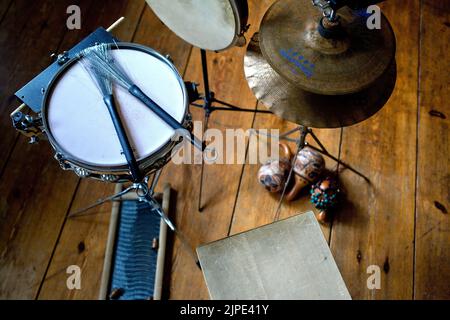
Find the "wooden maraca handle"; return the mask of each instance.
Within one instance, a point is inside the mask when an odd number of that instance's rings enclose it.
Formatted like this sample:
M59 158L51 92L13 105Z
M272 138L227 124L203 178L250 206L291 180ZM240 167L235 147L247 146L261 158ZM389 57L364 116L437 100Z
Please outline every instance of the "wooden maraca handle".
M290 162L294 156L290 148L287 144L281 143L279 143L280 149L280 154L283 156L281 157L287 158Z
M324 210L320 211L316 216L316 217L319 223L324 224L326 224L328 221L328 216L326 211Z
M302 189L304 189L309 183L304 179L296 174L295 175L295 183L292 189L287 193L285 197L287 201L291 202L295 200Z
M294 200L305 185L302 178L300 177L294 172L294 175L295 183L292 189L285 196L286 200L290 202ZM294 155L288 145L283 143L280 143L280 153L290 161L294 158Z

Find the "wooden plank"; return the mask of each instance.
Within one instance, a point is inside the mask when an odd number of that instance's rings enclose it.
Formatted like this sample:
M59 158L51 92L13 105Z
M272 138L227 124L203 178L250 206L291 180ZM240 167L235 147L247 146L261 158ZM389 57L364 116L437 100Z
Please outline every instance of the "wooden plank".
M5 0L0 2L0 25L6 15L8 10L10 7L13 1L14 0Z
M2 77L0 81L0 91L4 97L0 103L0 112L6 116L0 118L0 128L2 135L0 142L0 147L4 152L4 156L0 158L0 175L3 171L6 163L17 140L17 132L12 129L11 122L9 115L12 110L19 105L14 96L14 92L24 85L51 62L49 56L51 52L57 49L66 31L65 21L66 15L58 12L65 13L70 1L61 1L56 5L51 1L37 1L33 2L18 0L13 2L1 24L2 32L0 38L0 59L8 63L0 63L0 73ZM36 39L45 39L45 41L36 41Z
M44 273L77 183L77 179L63 172L52 158L53 153L45 142L40 147L28 145L26 139L21 137L16 145L2 177L0 185L0 216L2 220L0 230L0 250L1 254L0 275L1 280L0 294L1 298L34 298ZM20 46L16 47L6 39L6 45L1 53L13 67L8 74L12 82L4 89L9 93L24 84L49 63L49 51L58 49L66 30L66 15L60 13L65 11L70 1L61 1L57 3L50 1L39 1L36 5L17 0L12 6L8 15L3 22L4 28L21 35ZM9 145L13 144L15 133L11 127L6 127L7 117L2 117L2 131L6 135L2 145L7 151ZM81 8L87 8L91 1L79 1ZM28 21L18 23L19 31L15 29L15 21L21 21L24 17ZM2 111L6 111L7 104L3 104ZM3 55L10 50L14 55ZM35 41L41 37L47 41ZM53 199L49 202L49 194Z
M415 299L450 299L450 220L449 216L450 208L450 149L449 130L450 106L448 102L450 98L447 85L450 83L448 54L449 50L449 27L450 5L448 1L441 0L437 1L426 0L422 2L421 22L420 81L419 136L418 157L418 175L416 208L416 252L415 275Z
M419 0L397 2L389 1L381 8L392 24L397 36L397 50L398 78L395 91L388 104L377 115L361 124L345 129L342 147L342 159L358 167L370 178L372 186L348 171L340 176L348 199L334 223L332 233L332 250L351 294L354 299L411 299L413 294L414 216L415 196L415 170L416 144L418 50L419 19L417 15L397 14L401 12L419 12ZM381 272L381 290L369 290L367 284L368 277L367 268L372 265L380 266Z
M108 229L111 207L109 203L88 212L86 216L67 219L61 235L38 297L40 299L96 299L98 295ZM82 32L89 33L99 26L107 27L122 15L126 17L125 22L114 31L114 35L124 41L131 41L140 19L144 6L144 1L120 1L111 6L106 2L97 2L94 7L90 9L89 19L85 21L85 26ZM79 210L93 203L99 199L113 194L115 185L89 180L82 180L78 189L71 208L72 212ZM82 271L82 290L69 291L66 285L67 276L66 270L69 265L79 265ZM86 36L81 34L74 34L69 38L65 39L66 44Z
M193 247L213 241L227 236L243 166L239 165L207 165L205 171L205 178L203 203L205 207L202 213L198 212L197 207L201 165L176 166L172 164L166 168L163 181L169 182L178 193L176 203L177 211L176 222L191 243ZM245 108L256 108L256 100L248 87L243 70L243 59L245 52L245 48L233 48L224 52L218 53L208 53L211 88L216 94L217 98ZM172 274L170 280L170 298L175 299L208 299L209 297L202 274L187 251L180 244L177 238L174 244L172 264ZM209 127L221 130L228 128L251 128L254 116L250 114L222 112L213 113ZM251 15L249 22L252 26L247 35L248 40L257 29L259 22L269 1L249 1ZM185 76L185 80L201 83L202 79L200 53L198 49L194 49L190 60L188 69ZM191 108L194 120L203 120L203 111Z

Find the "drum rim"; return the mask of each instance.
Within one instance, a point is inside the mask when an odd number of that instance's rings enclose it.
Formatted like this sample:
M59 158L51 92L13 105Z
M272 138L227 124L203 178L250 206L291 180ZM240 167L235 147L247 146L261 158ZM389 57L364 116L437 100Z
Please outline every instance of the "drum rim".
M44 131L47 137L49 142L55 151L63 156L63 160L83 169L98 173L109 173L126 172L128 167L125 160L123 165L110 165L100 166L92 163L88 163L78 159L69 152L61 147L53 136L48 121L48 102L53 91L54 86L58 79L74 64L79 60L79 56L75 56L64 65L58 71L49 83L48 89L45 94L43 102L42 112L41 112ZM147 53L167 64L175 73L178 78L183 95L185 109L182 122L185 122L189 114L189 99L186 87L182 77L179 72L171 61L163 55L151 48L138 44L127 42L116 42L110 47L114 50L121 49L131 49ZM172 138L158 149L153 152L149 155L138 160L138 166L150 163L150 165L165 157L176 145ZM149 168L145 167L142 172L147 172ZM155 158L153 162L151 158ZM160 155L160 157L155 156Z
M247 0L227 0L230 4L232 8L234 14L235 26L235 34L233 39L229 45L221 49L211 50L217 52L221 52L236 46L237 43L240 37L245 30L248 21L249 15L249 9ZM195 47L199 48L203 50L209 50L211 49L202 48L195 45L189 41L182 37L170 27L167 24L167 27L179 37L191 45ZM147 2L148 4L157 17L162 21L159 16L155 11L148 1Z
M247 0L229 0L235 14L236 29L237 31L231 44L227 47L223 49L219 50L217 50L218 52L223 51L235 46L246 27L248 20L249 11L248 2Z

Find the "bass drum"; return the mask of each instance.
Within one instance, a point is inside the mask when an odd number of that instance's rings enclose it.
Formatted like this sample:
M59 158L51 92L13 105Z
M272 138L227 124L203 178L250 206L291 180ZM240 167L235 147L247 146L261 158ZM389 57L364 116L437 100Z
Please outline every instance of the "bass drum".
M131 181L126 160L114 127L100 92L77 57L66 64L54 78L46 95L42 115L44 130L56 152L56 158L64 169L74 171L82 178L95 178L110 182ZM189 103L186 87L180 75L170 61L150 48L128 43L120 43L112 49L112 56L137 85L154 101L187 128L191 125L188 110ZM152 111L122 88L115 85L114 94L119 111L140 168L144 174L148 174L162 167L170 160L173 148L179 143L174 130L159 118Z
M149 5L163 23L185 41L199 48L214 51L221 51L237 45L245 45L245 39L243 35L247 28L248 14L248 5L247 0L146 0Z

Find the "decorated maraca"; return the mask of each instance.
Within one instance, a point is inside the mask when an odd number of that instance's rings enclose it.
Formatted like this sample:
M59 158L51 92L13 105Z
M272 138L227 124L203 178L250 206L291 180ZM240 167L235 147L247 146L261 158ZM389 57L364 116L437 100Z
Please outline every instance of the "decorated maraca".
M316 183L311 189L311 202L320 211L317 217L319 222L324 223L327 221L327 211L335 207L338 202L340 191L338 183L336 179L328 177Z
M294 168L295 176L295 183L293 187L286 195L286 199L289 201L293 201L304 188L310 184L316 182L319 178L325 168L325 161L323 157L320 153L309 147L306 147L299 151L295 164Z
M283 155L278 159L269 160L265 165L261 167L258 173L258 180L269 192L274 193L281 192L284 188L287 181L288 176L291 169L291 164L290 159L292 155L289 148L285 145L280 144L280 151Z

